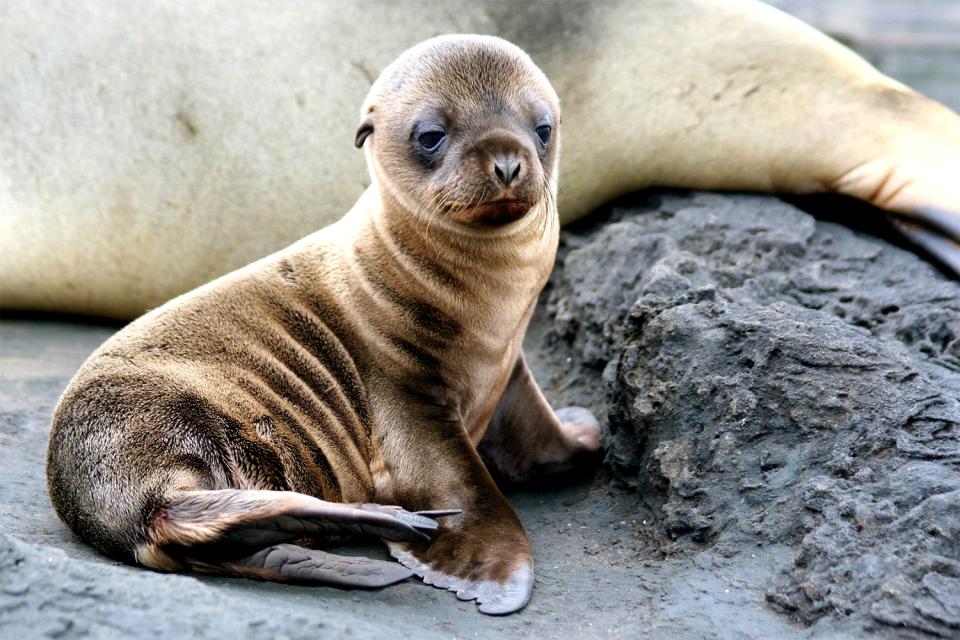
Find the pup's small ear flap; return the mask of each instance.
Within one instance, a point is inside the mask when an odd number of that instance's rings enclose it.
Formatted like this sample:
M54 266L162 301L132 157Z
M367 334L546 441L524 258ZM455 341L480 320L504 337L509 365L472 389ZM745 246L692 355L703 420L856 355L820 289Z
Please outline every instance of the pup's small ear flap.
M361 148L366 140L374 131L374 127L372 114L368 114L362 121L356 133L355 144L356 148Z

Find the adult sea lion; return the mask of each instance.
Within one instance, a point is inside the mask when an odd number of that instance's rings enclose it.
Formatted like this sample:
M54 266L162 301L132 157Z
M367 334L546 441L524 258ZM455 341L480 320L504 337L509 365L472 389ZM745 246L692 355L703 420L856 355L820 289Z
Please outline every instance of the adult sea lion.
M940 254L957 255L949 239L960 237L960 117L884 75L849 50L810 27L762 3L749 0L626 0L510 3L491 0L427 2L335 1L164 3L159 1L66 3L9 0L0 9L0 303L5 308L40 309L131 318L203 282L267 254L335 220L357 200L367 182L359 159L338 151L372 79L398 52L428 37L449 31L499 34L523 47L541 65L563 99L567 133L559 203L562 221L574 220L616 196L650 185L804 193L835 190L945 229Z
M495 37L465 36L436 38L409 50L383 72L366 99L355 144L365 147L372 184L343 219L292 246L178 298L128 325L89 358L65 392L56 411L48 451L48 486L56 511L79 536L109 555L160 570L189 569L280 580L378 587L415 574L477 602L484 613L506 614L526 605L534 582L531 550L522 526L476 452L481 446L501 474L518 481L565 473L600 450L598 423L586 410L570 408L558 415L549 407L524 362L520 345L537 297L552 269L560 223L555 203L560 119L559 102L546 77L520 49ZM382 536L403 565L366 559L344 559L291 542L346 531Z

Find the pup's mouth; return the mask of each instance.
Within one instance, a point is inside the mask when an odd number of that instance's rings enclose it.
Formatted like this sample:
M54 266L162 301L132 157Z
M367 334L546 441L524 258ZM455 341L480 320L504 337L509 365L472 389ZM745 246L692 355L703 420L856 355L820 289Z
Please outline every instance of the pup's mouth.
M501 225L516 221L529 211L532 206L530 202L518 199L499 199L481 203L465 209L457 216L463 221L483 225Z

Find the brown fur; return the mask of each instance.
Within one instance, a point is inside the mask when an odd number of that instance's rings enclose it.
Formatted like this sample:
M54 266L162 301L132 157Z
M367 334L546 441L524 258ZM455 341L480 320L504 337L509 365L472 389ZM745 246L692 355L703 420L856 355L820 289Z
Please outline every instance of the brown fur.
M410 509L460 509L428 544L414 535L396 538L395 552L419 573L438 572L450 588L507 581L522 568L525 594L475 596L493 614L525 605L532 581L530 548L520 524L481 461L476 449L494 421L487 450L506 476L519 480L600 446L595 430L561 423L543 399L523 361L520 345L535 302L552 266L560 227L555 204L560 112L556 96L545 77L519 49L493 38L453 37L432 40L406 53L379 78L365 104L357 142L365 147L374 184L342 221L269 257L174 300L123 329L92 356L66 390L55 415L48 456L49 489L57 512L79 536L110 555L165 570L187 567L270 578L261 567L209 557L245 527L259 531L242 539L246 550L269 528L270 542L287 542L297 533L323 536L363 519L359 530L377 533L381 524L363 521L367 513L327 503L384 503ZM411 148L424 122L448 132L442 152L428 160ZM519 178L508 186L498 182L494 162L507 154L520 160ZM554 128L545 146L534 129L545 121Z

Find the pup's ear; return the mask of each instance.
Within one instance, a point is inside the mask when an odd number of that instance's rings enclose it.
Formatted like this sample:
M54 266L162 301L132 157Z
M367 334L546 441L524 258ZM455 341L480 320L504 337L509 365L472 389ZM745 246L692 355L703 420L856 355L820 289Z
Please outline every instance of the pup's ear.
M367 138L372 134L374 130L373 117L371 113L368 113L362 121L356 133L355 144L356 148L361 148Z

